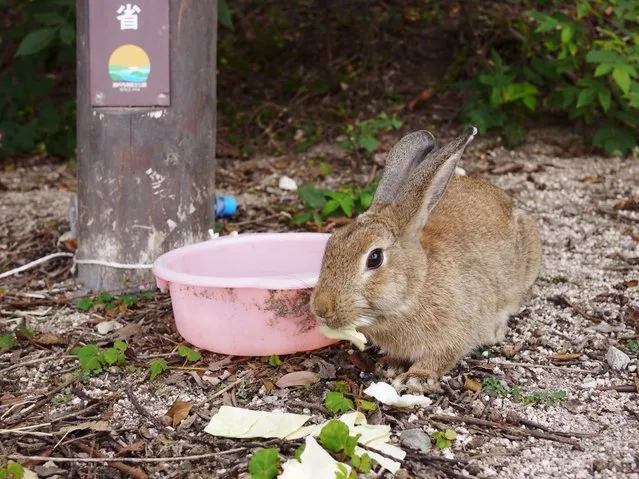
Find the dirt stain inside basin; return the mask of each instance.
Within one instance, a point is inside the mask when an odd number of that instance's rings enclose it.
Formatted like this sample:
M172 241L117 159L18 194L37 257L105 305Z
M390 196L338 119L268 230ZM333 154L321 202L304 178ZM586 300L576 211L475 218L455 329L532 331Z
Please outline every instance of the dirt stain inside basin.
M304 290L292 291L288 290L284 291L273 290L269 290L267 297L264 304L264 311L273 313L275 316L268 321L269 326L276 327L279 321L295 321L297 328L297 333L302 334L306 333L313 329L317 324L310 310L310 302L311 290L306 289Z

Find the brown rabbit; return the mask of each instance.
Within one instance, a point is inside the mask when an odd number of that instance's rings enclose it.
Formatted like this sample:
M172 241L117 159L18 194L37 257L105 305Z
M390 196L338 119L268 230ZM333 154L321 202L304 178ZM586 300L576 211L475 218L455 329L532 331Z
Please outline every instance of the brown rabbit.
M354 326L387 353L392 366L389 370L391 376L399 373L398 367L411 365L396 377L393 383L398 390L431 391L440 389L439 378L463 356L478 346L492 344L504 339L509 316L517 311L539 273L542 245L533 219L514 206L510 197L503 191L480 179L453 176L456 164L478 130L474 128L439 149L432 134L426 131L417 131L402 138L389 153L386 167L370 209L348 225L337 230L329 239L323 259L321 273L311 299L311 307L319 322L336 329L346 326Z

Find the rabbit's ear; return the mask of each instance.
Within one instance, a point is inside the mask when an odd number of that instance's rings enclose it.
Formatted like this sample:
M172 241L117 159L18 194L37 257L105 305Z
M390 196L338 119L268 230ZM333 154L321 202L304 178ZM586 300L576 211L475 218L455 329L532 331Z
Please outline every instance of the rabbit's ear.
M421 130L409 134L403 137L392 149L388 155L382 178L377 189L372 203L385 204L391 203L400 189L407 181L411 175L412 171L422 162L427 155L437 149L437 144L433 135L429 131Z
M476 128L472 127L469 131L451 141L440 149L428 155L426 159L416 168L408 182L402 187L393 202L401 226L406 234L418 239L430 213L443 196L451 178L454 174L457 163L461 157L465 148L473 139L477 132Z

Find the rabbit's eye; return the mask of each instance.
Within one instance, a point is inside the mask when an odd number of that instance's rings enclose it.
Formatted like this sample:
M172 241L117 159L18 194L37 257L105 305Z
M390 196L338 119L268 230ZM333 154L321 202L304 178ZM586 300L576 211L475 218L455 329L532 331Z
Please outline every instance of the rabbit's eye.
M382 249L378 248L372 251L369 255L367 259L367 269L375 269L382 265L383 259L383 253Z

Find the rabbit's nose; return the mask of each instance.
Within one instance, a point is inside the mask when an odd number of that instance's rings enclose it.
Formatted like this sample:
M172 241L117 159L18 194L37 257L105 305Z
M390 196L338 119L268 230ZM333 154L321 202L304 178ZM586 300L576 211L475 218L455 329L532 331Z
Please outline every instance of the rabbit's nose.
M325 320L331 317L334 311L335 307L335 301L333 295L328 294L324 293L315 295L312 303L312 307L313 313L321 319Z

